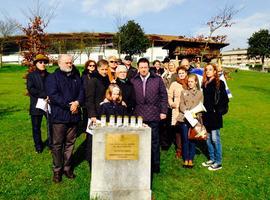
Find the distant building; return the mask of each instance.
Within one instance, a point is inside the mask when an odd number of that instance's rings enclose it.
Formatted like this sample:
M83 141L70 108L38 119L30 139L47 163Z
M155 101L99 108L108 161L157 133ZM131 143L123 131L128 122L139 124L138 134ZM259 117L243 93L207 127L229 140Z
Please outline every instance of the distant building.
M48 33L48 43L51 45L48 51L53 59L57 59L57 55L63 53L68 53L73 55L75 64L84 64L89 59L100 60L98 59L106 58L111 55L120 56L120 58L124 58L124 54L119 55L116 49L113 45L113 37L116 33L99 33L84 32L80 33ZM172 59L186 57L191 59L199 55L205 45L206 41L205 39L200 39L188 38L181 36L166 35L150 34L146 34L150 41L151 46L147 50L146 52L141 55L134 55L133 57L135 62L141 57L147 57L151 62L154 60L162 60L168 56ZM3 61L6 62L15 62L20 63L22 59L19 52L26 50L22 48L23 44L26 40L26 36L21 35L19 36L13 36L9 38L9 44L5 46ZM206 56L215 57L220 56L220 49L229 44L211 41L208 45L209 48L204 55Z
M253 66L257 64L262 64L261 59L259 58L253 59L249 59L247 55L247 49L243 49L237 48L239 49L234 49L222 52L222 65L227 66L234 66L234 67L238 66L242 66L251 65ZM270 63L270 59L266 57L265 61L265 65L268 66Z
M188 58L191 60L194 58L199 57L197 58L202 57L204 61L205 60L209 60L213 59L221 57L220 56L220 49L230 44L227 43L211 41L208 41L207 47L206 51L205 48L207 40L203 39L185 38L180 38L176 39L175 39L171 41L162 48L164 49L168 49L169 51L169 58L179 60L183 58Z

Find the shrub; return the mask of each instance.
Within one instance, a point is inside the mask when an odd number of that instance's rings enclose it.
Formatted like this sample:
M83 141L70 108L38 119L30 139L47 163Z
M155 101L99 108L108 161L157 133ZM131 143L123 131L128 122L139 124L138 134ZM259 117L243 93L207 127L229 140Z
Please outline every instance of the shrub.
M249 67L249 69L255 71L262 71L262 64L255 64L253 68L251 64Z

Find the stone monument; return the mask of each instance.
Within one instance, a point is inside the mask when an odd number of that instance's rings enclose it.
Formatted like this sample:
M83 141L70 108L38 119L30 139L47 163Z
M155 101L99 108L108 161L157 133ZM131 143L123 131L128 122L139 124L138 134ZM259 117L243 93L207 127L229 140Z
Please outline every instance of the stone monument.
M131 124L124 123L122 124L118 119L116 124L114 124L112 119L108 125L97 126L94 130L93 133L92 158L91 183L90 186L90 199L115 200L151 200L150 179L151 171L150 173L151 161L151 129L147 126L142 126L142 119L138 119L136 125L134 120L131 120Z

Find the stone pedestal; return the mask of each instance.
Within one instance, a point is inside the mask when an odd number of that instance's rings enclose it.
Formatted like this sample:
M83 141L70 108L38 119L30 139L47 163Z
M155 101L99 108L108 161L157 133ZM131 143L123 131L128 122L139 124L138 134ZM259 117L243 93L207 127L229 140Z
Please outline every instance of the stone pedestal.
M97 127L94 132L93 136L91 181L90 188L90 198L106 200L151 200L150 180L151 154L151 129L148 127L137 128L127 127ZM119 141L114 142L114 138Z

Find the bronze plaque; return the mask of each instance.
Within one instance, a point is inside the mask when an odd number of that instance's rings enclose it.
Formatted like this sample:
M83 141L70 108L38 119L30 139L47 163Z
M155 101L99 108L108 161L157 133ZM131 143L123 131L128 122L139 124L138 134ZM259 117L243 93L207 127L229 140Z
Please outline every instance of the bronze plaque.
M139 142L139 135L137 134L122 134L124 133L119 134L115 133L117 134L106 134L106 143L105 156L106 160L138 160Z

